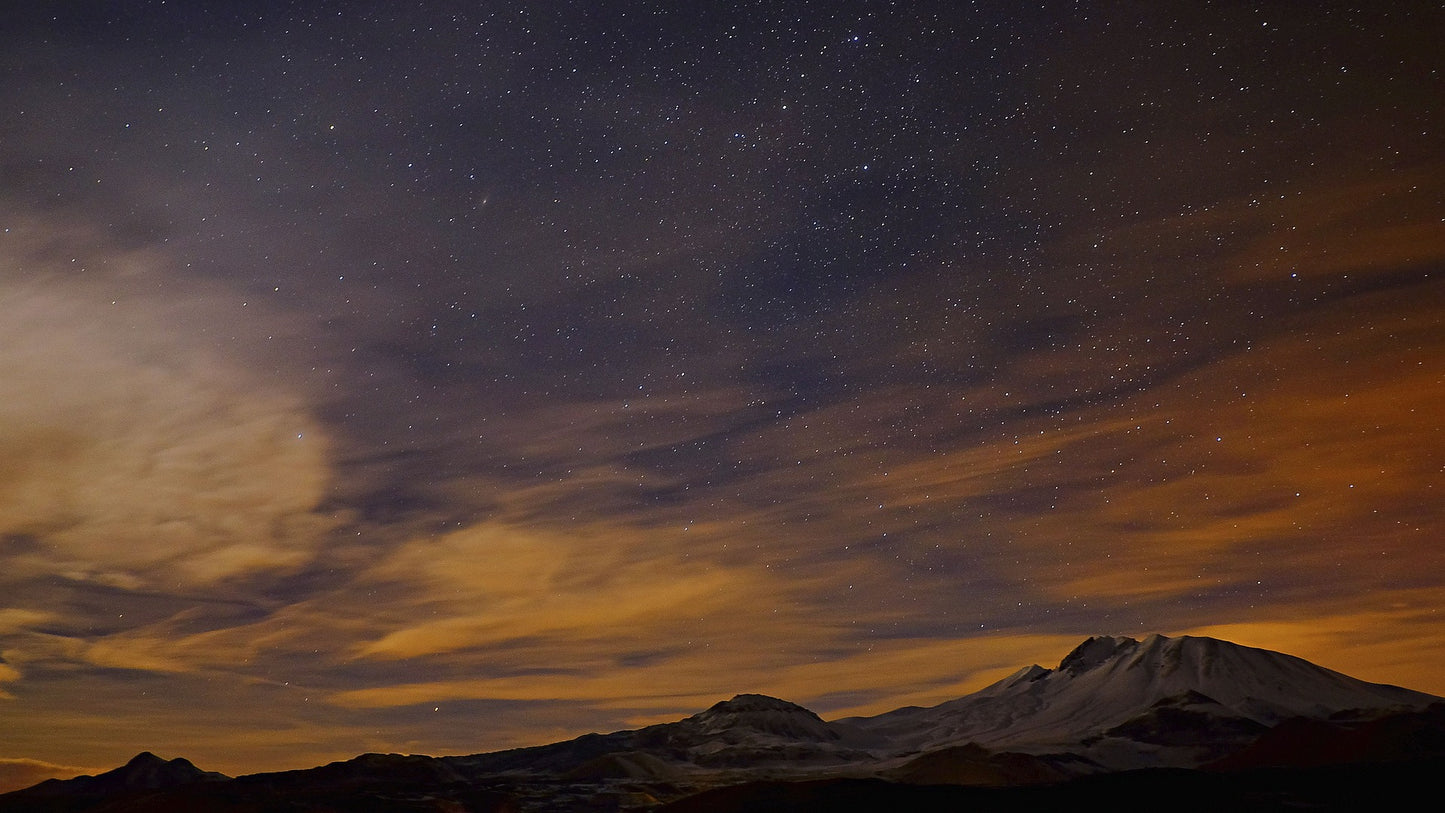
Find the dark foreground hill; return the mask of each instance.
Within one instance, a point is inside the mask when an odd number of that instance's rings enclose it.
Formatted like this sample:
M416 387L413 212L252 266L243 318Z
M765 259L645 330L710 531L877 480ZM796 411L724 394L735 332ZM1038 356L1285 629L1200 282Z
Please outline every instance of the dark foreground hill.
M680 721L534 747L467 756L439 757L369 754L316 768L227 778L180 760L166 761L147 753L104 775L45 783L0 797L0 812L251 811L395 811L748 810L1077 810L1080 803L1125 810L1168 808L1178 810L1367 810L1437 777L1445 764L1445 702L1431 695L1357 680L1293 657L1207 638L1151 636L1143 641L1113 637L1089 638L1052 669L1032 665L976 693L930 708L905 708L874 717L826 721L797 704L761 695L740 695Z
M792 782L753 782L705 791L661 807L657 813L797 813L808 810L832 813L883 813L894 810L915 813L999 813L1104 810L1114 813L1220 813L1297 813L1304 810L1328 813L1418 809L1422 800L1435 798L1445 758L1412 762L1339 766L1326 769L1278 769L1226 774L1184 769L1147 769L1085 777L1053 785L1008 788L896 784L877 779L833 779Z

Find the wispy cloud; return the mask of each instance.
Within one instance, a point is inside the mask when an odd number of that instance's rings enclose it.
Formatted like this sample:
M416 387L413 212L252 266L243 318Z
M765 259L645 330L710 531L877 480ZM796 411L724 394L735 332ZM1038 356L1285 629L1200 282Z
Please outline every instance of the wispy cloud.
M100 769L58 764L27 758L0 758L0 793L26 788L48 779L68 779L79 775L100 773L104 769Z
M52 574L125 588L208 584L250 573L292 570L306 561L333 522L317 511L329 477L326 436L298 397L246 370L246 356L227 357L228 328L246 319L266 320L264 309L243 317L241 300L224 301L220 292L186 283L155 254L126 252L52 232L56 227L41 222L10 230L0 247L7 270L0 284L6 315L0 336L0 533L11 541L5 580Z

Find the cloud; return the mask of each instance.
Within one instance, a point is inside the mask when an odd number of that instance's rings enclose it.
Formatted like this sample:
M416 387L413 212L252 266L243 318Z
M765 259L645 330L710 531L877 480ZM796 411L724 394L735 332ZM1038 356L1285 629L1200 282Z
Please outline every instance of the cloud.
M1445 186L1445 166L1435 164L1415 168L1412 172L1340 183L1291 195L1271 196L1239 204L1242 211L1230 211L1235 223L1251 223L1262 232L1231 261L1240 279L1279 278L1292 274L1314 276L1383 273L1445 260L1445 225L1423 201L1437 199Z
M1141 417L1133 439L1121 432L1094 450L1079 450L1072 463L1090 471L1117 470L1093 490L1061 500L1059 517L1040 517L1034 528L1048 539L1068 539L1079 551L1097 554L1055 580L1055 591L1120 597L1188 593L1198 589L1197 578L1221 577L1227 582L1327 571L1332 582L1354 582L1367 573L1401 578L1433 554L1416 529L1422 516L1439 512L1419 504L1419 486L1439 478L1440 436L1427 417L1442 394L1440 378L1424 361L1437 344L1415 305L1396 305L1399 326L1388 342L1381 340L1374 325L1351 326L1332 320L1317 333L1262 342L1246 353L1213 364L1161 393L1149 393L1132 405ZM1111 467L1105 453L1123 462Z
M1079 636L1054 634L1010 634L972 638L891 640L845 652L836 650L842 639L807 641L794 637L796 630L749 630L754 646L713 647L720 641L705 639L671 647L665 657L636 664L603 663L605 656L580 664L592 668L531 672L514 676L423 681L337 692L329 700L348 709L372 709L481 699L582 703L593 707L627 709L633 722L675 719L739 692L760 692L808 704L816 710L834 716L874 714L909 704L931 705L975 691L1033 662L1054 663L1080 641ZM879 674L889 674L888 686L879 686ZM828 658L818 656L831 645L835 650ZM779 658L778 648L794 650Z
M101 772L101 769L55 764L39 760L24 758L0 758L0 793L26 788L51 778L66 779L85 774L93 775Z
M689 558L683 529L649 530L598 523L581 522L562 526L482 524L435 538L417 538L393 551L360 579L355 589L396 597L394 605L408 614L399 627L359 647L358 655L365 658L408 658L523 642L540 649L559 643L577 647L578 657L599 642L607 642L605 649L647 648L680 640L722 612L739 612L748 601L771 595L781 598L787 589L754 569Z
M353 669L369 670L371 677L327 695L331 704L359 711L468 701L549 702L624 710L631 724L689 713L739 691L759 691L805 702L820 698L838 713L877 712L904 702L942 702L1012 672L1023 658L1057 658L1074 643L1074 635L885 636L869 632L899 617L899 611L879 610L866 586L878 576L868 557L839 562L817 572L772 567L769 554L731 556L720 540L741 541L765 528L721 522L689 528L625 526L600 521L550 525L483 523L438 537L417 538L385 555L347 590L350 609L332 609L366 618L373 633L355 645ZM849 596L853 583L859 587L855 611L838 613L837 596Z
M1185 280L1197 276L1242 288L1300 280L1334 283L1353 278L1390 275L1426 267L1445 258L1445 226L1430 203L1445 190L1445 167L1432 155L1428 160L1384 174L1341 165L1326 182L1303 177L1274 189L1260 187L1224 195L1206 205L1192 204L1185 213L1129 219L1123 226L1085 228L1052 248L1063 263L1083 255L1104 258L1126 271L1167 268L1172 276ZM1182 284L1176 292L1154 292L1162 296L1198 294L1196 286Z
M14 608L0 608L0 635L12 633L39 625L54 617L53 613L44 611Z
M5 579L58 576L131 589L209 584L248 573L294 569L307 560L332 522L317 511L329 477L326 440L301 399L248 369L244 334L266 324L263 309L242 310L241 298L183 280L155 253L109 248L102 238L35 220L12 227L0 244L0 298L7 316L0 328L0 532L11 549Z
M0 700L12 700L16 698L2 687L4 683L11 683L18 682L22 676L21 671L0 659Z

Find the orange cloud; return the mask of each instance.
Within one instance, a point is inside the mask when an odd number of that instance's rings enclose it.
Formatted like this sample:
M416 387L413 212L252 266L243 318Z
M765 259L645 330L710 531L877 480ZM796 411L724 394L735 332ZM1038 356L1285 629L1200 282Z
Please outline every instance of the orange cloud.
M805 655L808 647L822 647L827 642L790 639L801 649L791 658L764 655L771 647L712 648L704 640L651 663L633 666L603 663L606 655L583 663L591 668L582 673L531 673L510 677L428 681L344 691L330 696L331 703L359 709L428 704L474 699L567 702L627 709L634 723L671 719L693 712L739 691L757 691L807 704L833 695L855 698L849 705L816 707L832 717L879 713L906 704L935 704L974 691L1031 663L1054 664L1081 639L1072 635L1006 634L973 638L890 640L824 659ZM771 639L780 632L791 637L797 630L748 630L747 634L763 643L782 643ZM887 689L879 687L879 674L890 675Z
M32 786L48 779L66 779L85 774L93 775L108 769L99 769L67 765L61 765L28 758L0 758L0 794Z
M1353 183L1338 184L1249 202L1241 221L1257 223L1263 232L1232 259L1240 279L1277 278L1295 273L1306 277L1388 271L1445 260L1445 222L1435 216L1431 206L1421 202L1438 199L1445 187L1445 165L1435 165L1383 179L1376 177Z
M330 477L326 439L300 399L255 377L240 359L227 357L206 334L227 322L225 293L189 285L165 273L163 261L148 255L108 254L77 236L65 255L97 267L59 274L55 226L33 223L8 236L3 264L15 270L0 285L7 316L0 328L0 535L45 542L21 547L8 557L6 578L58 575L131 589L163 583L208 584L236 575L293 568L306 561L334 521L316 511ZM249 318L265 322L264 309L256 308Z
M1111 261L1135 268L1195 269L1236 285L1291 279L1386 273L1420 267L1445 259L1445 226L1432 202L1445 192L1445 164L1435 163L1405 168L1387 174L1371 173L1327 180L1305 179L1217 201L1182 214L1141 220L1105 230L1092 229L1056 246L1060 257L1099 256L1102 243Z

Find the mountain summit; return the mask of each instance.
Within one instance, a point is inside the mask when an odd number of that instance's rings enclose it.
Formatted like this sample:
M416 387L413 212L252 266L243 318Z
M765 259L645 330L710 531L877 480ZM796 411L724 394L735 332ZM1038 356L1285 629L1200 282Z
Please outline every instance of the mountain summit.
M813 742L830 742L840 739L840 735L812 711L793 703L759 694L740 694L730 700L719 702L707 710L685 720L682 724L692 723L702 732L716 735L725 731L748 731L762 736Z
M120 787L128 789L151 789L169 787L201 781L214 781L229 778L220 773L203 771L185 758L163 759L148 751L144 751L134 757L122 767L94 777L93 787Z
M138 754L121 767L93 776L81 776L66 780L50 779L22 792L35 797L102 797L134 791L166 789L202 782L215 782L229 780L224 774L202 770L185 758L165 760L148 751Z
M1127 637L1091 637L1080 644L1053 669L1031 666L973 694L928 709L906 708L874 717L845 721L896 744L921 751L972 742L986 746L1043 752L1086 743L1107 764L1133 768L1143 752L1154 752L1164 763L1189 764L1201 756L1194 753L1160 753L1160 745L1195 745L1191 738L1228 748L1289 717L1322 719L1342 710L1423 708L1439 698L1398 687L1364 682L1288 655L1205 637L1151 635L1142 641ZM1233 732L1226 743L1214 743L1224 732Z

